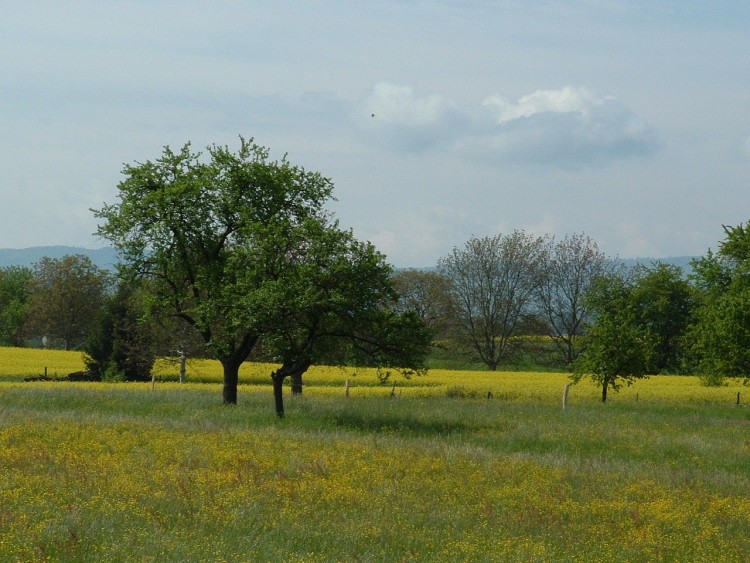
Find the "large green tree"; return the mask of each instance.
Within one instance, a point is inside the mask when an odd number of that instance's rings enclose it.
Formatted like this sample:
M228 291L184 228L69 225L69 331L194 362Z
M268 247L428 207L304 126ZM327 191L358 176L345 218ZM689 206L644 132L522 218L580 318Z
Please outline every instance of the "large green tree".
M260 338L262 327L257 313L258 289L265 283L281 276L285 262L282 239L268 245L269 237L281 237L307 220L324 216L323 204L331 197L332 183L319 174L292 165L285 158L276 162L269 158L269 150L242 138L237 153L223 146L208 146L206 156L192 151L188 143L176 152L167 147L159 159L125 166L125 178L118 186L119 202L93 211L101 221L97 234L114 244L122 256L122 275L149 278L153 289L151 310L156 315L170 314L182 319L197 330L209 349L223 366L223 401L229 404L237 403L238 370Z
M61 340L66 350L80 346L95 323L100 309L111 286L111 276L109 272L94 265L90 258L83 255L69 255L59 259L45 257L35 264L30 282L30 292L27 307L27 319L26 330L31 334Z
M279 417L284 415L282 384L287 377L291 378L293 392L302 393L302 374L313 364L361 364L374 365L382 369L396 369L407 375L421 370L430 342L430 334L423 322L412 311L396 312L391 307L396 297L393 287L390 267L371 244L357 241L350 231L340 230L335 223L310 220L296 228L264 237L263 243L281 246L273 254L279 257L278 275L271 276L254 288L247 288L247 292L255 296L254 309L259 320L265 352L282 365L272 373L276 410Z

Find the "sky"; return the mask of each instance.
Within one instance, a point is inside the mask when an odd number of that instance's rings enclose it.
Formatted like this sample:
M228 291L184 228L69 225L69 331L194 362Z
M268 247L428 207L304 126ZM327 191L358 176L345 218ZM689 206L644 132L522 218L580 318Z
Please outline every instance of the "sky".
M522 231L561 238L576 233L587 233L609 257L700 256L723 240L723 225L736 226L750 219L750 4L745 0L576 0L423 0L335 1L148 0L5 1L0 22L0 248L58 245L102 247L92 209L115 201L124 165L159 158L164 147L224 145L237 149L240 135L270 149L272 155L332 178L336 200L327 205L343 226L372 243L397 267L430 267L472 238Z

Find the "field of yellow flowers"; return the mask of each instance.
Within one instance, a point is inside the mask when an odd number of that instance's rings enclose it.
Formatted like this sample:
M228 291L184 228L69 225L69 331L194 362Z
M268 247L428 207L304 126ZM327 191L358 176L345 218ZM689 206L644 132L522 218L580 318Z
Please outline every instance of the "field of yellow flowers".
M571 389L567 409L561 405L565 374L432 371L423 377L379 383L372 372L317 368L306 376L304 395L288 398L286 419L275 418L267 365L246 366L237 407L222 406L218 368L210 362L192 362L187 385L175 383L177 367L167 361L160 365L156 385L21 381L44 370L61 375L83 367L75 352L11 362L28 351L0 348L0 561L484 561L750 561L750 412L747 387L704 388L693 378L654 377L611 396L611 404L599 405L595 388L580 384ZM350 382L349 399L344 397L345 380Z

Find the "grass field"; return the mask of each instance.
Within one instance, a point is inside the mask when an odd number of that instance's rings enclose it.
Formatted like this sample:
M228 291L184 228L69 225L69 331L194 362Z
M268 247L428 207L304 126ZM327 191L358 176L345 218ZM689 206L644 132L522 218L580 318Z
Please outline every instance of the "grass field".
M176 375L176 366L164 365L158 384L23 383L20 376L39 373L39 368L11 364L9 358L26 352L0 348L0 560L5 561L649 561L750 561L750 411L743 387L704 388L693 378L654 377L611 396L611 404L600 405L593 385L573 386L567 410L561 408L564 374L431 371L426 377L394 381L397 387L379 385L372 372L319 368L307 375L304 396L287 398L287 418L276 420L268 377L270 366L247 366L237 407L222 407L218 368L210 362L191 364L189 384L163 381ZM47 370L74 371L74 357L35 357ZM350 399L344 399L343 382L351 381Z

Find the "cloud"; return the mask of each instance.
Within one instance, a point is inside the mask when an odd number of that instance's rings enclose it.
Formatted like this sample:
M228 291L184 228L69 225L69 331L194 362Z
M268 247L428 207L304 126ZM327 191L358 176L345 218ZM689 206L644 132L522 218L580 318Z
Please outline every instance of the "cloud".
M466 118L453 101L439 94L417 95L412 87L396 85L388 82L379 82L357 107L353 120L369 141L397 151L422 151L457 138L466 127Z
M541 113L578 113L586 117L590 115L590 108L600 105L604 101L585 88L574 88L567 86L559 90L549 91L539 90L529 95L521 97L516 105L498 96L491 96L484 101L485 106L495 106L499 113L498 118L499 124L522 118L526 118Z
M396 152L418 152L438 148L448 148L467 158L502 163L519 163L566 168L581 168L635 155L646 155L654 151L657 145L655 132L642 117L638 116L615 97L600 95L586 88L567 86L557 90L539 90L512 102L498 95L487 96L480 107L462 107L441 94L418 95L412 87L380 82L356 107L355 122L367 141Z
M531 162L569 168L591 165L628 156L650 154L656 147L656 134L645 120L631 111L615 97L599 95L585 88L567 86L557 90L540 90L520 98L515 103L498 96L487 97L483 104L494 120L494 126L480 137L467 140L464 148L486 158L497 160Z

